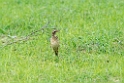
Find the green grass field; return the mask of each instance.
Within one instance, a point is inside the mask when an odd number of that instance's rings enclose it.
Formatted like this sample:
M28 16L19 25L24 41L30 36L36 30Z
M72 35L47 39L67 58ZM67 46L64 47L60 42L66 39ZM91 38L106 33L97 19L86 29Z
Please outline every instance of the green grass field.
M124 0L0 0L0 83L124 83ZM56 57L50 45L50 41L51 33L55 28L59 30L58 36L60 41L59 58ZM40 31L31 36L30 39L25 42L20 41L14 44L9 45L2 47L7 44L15 41L24 37L25 37L33 31L37 30L44 26L48 22L49 22L48 26L42 31Z

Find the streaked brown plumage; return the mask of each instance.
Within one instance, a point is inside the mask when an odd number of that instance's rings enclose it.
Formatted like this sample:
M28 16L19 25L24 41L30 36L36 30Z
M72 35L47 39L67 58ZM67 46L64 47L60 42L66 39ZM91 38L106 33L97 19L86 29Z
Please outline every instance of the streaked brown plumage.
M52 36L50 40L51 44L51 48L52 47L54 51L56 56L58 56L59 41L57 35L56 37L56 32L58 32L58 30L54 30L52 33Z

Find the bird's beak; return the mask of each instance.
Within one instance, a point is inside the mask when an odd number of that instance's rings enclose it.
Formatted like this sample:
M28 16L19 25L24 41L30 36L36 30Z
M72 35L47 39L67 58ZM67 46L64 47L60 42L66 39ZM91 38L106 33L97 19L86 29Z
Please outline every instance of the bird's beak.
M58 32L61 30L56 30Z

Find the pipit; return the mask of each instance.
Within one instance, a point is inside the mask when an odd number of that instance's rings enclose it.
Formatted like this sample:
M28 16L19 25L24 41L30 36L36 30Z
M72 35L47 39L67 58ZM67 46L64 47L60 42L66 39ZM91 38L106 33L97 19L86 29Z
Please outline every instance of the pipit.
M58 32L58 30L54 30L52 33L52 36L50 40L52 49L54 50L56 56L58 56L59 41L57 35L56 37L56 32Z

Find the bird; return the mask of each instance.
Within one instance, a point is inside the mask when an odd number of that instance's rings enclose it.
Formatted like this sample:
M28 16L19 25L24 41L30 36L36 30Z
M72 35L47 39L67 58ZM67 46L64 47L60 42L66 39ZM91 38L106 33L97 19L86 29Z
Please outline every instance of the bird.
M58 30L53 30L52 33L51 39L50 40L51 46L53 50L54 51L56 56L58 56L59 41L58 38L56 35L56 32L57 34Z

